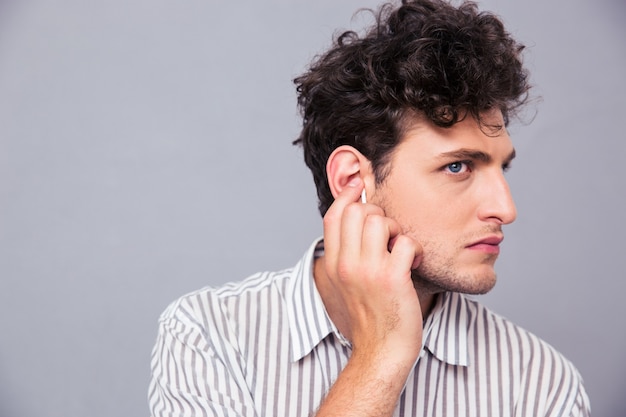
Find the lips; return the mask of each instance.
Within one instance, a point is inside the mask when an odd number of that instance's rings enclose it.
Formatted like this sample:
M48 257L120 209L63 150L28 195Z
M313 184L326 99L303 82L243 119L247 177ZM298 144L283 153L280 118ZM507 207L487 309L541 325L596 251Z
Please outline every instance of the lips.
M475 242L467 246L468 249L486 252L486 253L499 254L499 245L503 240L503 236L497 235L489 236Z

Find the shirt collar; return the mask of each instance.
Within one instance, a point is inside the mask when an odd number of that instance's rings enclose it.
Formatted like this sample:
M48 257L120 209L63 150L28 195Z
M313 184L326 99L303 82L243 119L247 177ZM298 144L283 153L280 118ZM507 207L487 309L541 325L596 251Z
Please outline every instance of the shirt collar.
M467 307L467 300L463 295L453 292L447 292L439 295L431 313L424 324L423 340L423 344L426 349L438 359L451 365L469 366L469 353L467 344L468 340L467 336L469 319L469 311Z
M303 257L293 269L287 290L286 299L289 321L292 352L291 361L298 361L308 354L326 337L330 334L334 334L343 346L349 346L349 342L341 335L329 316L315 284L313 273L313 264L316 256L323 252L323 238L315 240ZM438 359L452 365L469 366L469 354L467 346L468 317L467 300L459 293L447 292L439 295L431 313L427 318L424 324L423 339L423 346Z
M313 273L313 264L316 257L323 252L323 241L321 237L313 243L292 271L288 286L286 299L288 311L292 352L291 360L296 361L307 355L326 337L332 333L340 335L328 314L315 284Z

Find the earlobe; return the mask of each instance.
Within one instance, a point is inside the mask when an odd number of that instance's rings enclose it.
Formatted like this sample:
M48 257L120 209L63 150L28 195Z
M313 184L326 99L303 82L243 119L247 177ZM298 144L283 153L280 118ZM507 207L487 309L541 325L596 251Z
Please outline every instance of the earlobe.
M348 184L356 178L360 178L366 188L371 178L371 165L368 159L355 148L348 145L344 145L335 149L328 159L326 167L327 176L330 189L335 199Z

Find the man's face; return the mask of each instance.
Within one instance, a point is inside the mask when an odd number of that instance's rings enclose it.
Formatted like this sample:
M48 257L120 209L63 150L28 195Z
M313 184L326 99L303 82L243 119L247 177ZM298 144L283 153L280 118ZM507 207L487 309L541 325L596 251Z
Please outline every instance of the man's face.
M512 143L505 129L494 132L488 125L503 125L501 112L491 112L485 115L483 130L471 116L449 128L439 128L429 123L419 120L408 130L391 157L389 174L376 191L371 201L382 207L387 216L399 222L404 232L422 245L424 252L423 259L417 270L412 272L417 287L434 291L445 290L476 294L485 293L495 285L494 264L499 252L499 244L503 236L501 226L515 221L516 211L504 173L514 155Z

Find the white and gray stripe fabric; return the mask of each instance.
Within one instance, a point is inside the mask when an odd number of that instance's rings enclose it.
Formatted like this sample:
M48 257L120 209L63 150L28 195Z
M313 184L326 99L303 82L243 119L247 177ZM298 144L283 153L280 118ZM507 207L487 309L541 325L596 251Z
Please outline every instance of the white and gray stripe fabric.
M313 280L312 262L323 248L320 240L315 242L295 267L284 271L258 273L239 283L231 283L218 288L207 288L185 295L169 306L160 318L158 337L151 357L152 376L149 389L149 402L152 417L216 416L283 417L312 416L350 357L351 346L330 320ZM462 416L485 417L590 416L589 403L579 374L572 364L545 342L461 294L447 293L441 295L425 323L422 352L406 384L393 416Z

